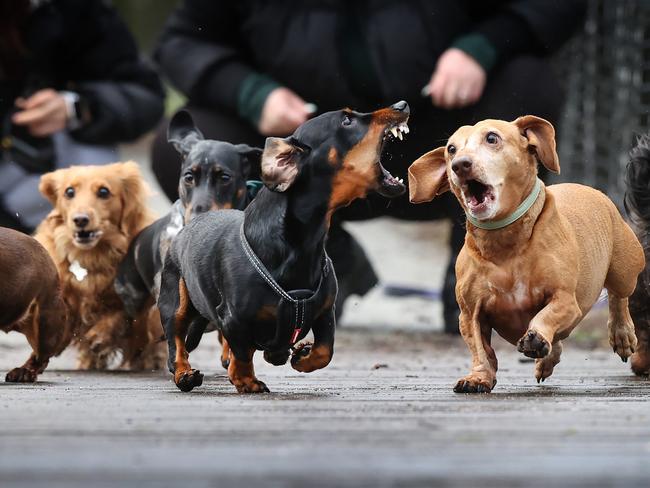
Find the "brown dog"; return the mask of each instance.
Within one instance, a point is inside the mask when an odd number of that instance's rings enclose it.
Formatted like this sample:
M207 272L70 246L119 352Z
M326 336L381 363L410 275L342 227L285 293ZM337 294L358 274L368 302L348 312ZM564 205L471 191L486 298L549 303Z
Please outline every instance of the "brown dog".
M472 354L472 372L457 382L454 392L490 392L496 383L497 360L491 344L492 328L528 357L536 358L535 376L539 383L549 376L560 359L561 344L597 300L603 287L607 289L609 298L609 341L614 350L625 361L634 351L636 339L628 308L628 298L635 288L637 276L644 267L644 255L637 239L612 202L599 191L578 184L562 184L545 187L537 177L537 162L558 174L560 169L555 146L555 130L549 122L534 116L523 116L512 122L488 120L458 129L449 139L448 144L422 156L409 167L410 200L414 203L429 201L442 192L452 189L467 214L467 235L456 264L457 283L456 292L461 311L460 331Z
M75 166L42 175L39 191L52 202L54 208L37 229L35 237L46 249L54 261L61 278L64 299L68 307L73 333L73 342L79 350L78 367L84 369L105 369L116 354L121 354L123 367L130 369L152 369L164 366L164 345L159 342L162 332L157 314L145 313L132 323L128 322L122 303L114 290L114 281L118 267L131 241L138 232L151 222L146 207L146 189L137 164L131 161L100 166Z
M66 323L66 309L61 296L57 270L45 249L33 238L10 229L0 228L0 301L0 329L6 332L17 331L25 335L33 351L23 366L15 368L6 375L6 382L35 382L38 374L42 373L48 364L50 358L59 354L70 340L70 331Z

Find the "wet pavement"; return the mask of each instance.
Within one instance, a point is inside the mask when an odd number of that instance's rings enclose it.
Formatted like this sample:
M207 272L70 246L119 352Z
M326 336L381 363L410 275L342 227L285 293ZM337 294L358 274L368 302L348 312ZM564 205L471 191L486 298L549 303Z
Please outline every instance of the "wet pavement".
M532 363L522 363L513 347L498 340L499 383L491 395L461 395L451 392L454 381L468 370L469 356L462 341L428 333L340 329L334 362L325 370L304 376L287 366L273 367L257 359L258 375L273 392L265 395L237 395L219 365L215 334L209 334L190 360L206 374L203 386L188 394L177 390L167 373L74 372L74 355L70 350L56 360L35 385L0 384L0 487L46 486L50 487L259 486L268 487L519 486L647 486L650 475L650 380L635 378L617 356L605 349L587 350L569 344L555 374L541 386L534 381ZM12 334L0 343L0 369L5 372L27 353L20 336Z

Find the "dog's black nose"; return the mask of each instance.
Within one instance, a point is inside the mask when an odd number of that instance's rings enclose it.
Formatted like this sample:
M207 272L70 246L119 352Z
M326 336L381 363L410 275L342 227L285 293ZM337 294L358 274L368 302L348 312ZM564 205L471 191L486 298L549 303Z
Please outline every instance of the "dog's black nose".
M392 105L391 108L398 111L403 112L409 112L409 106L407 102L403 100Z
M468 173L471 169L472 165L472 161L467 157L461 157L454 160L451 165L452 171L458 175L464 175Z
M89 220L88 216L83 214L80 214L73 217L73 221L76 226L80 228L83 228L87 226L89 222Z

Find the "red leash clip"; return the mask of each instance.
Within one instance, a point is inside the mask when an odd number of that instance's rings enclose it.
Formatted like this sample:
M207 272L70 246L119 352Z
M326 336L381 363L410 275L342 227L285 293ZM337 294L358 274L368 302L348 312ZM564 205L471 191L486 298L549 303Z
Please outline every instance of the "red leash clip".
M296 343L300 334L302 330L302 328L295 328L291 337L290 341L290 345L292 345Z

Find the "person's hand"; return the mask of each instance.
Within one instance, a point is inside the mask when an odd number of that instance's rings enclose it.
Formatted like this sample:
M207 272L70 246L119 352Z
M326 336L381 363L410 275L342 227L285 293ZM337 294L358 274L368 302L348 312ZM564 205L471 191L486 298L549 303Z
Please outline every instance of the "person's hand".
M63 130L66 126L68 116L66 104L63 96L53 89L44 89L36 92L26 99L20 97L16 100L15 105L22 110L13 114L12 121L14 124L27 127L31 135L38 137L44 137Z
M272 91L267 97L264 104L258 126L258 129L261 134L267 136L286 136L294 132L297 127L307 120L310 114L305 105L305 101L288 88L280 87Z
M460 108L476 103L482 95L486 82L486 72L477 61L460 49L450 48L443 53L438 60L436 68L428 85L429 91L433 104L439 107L447 109Z

